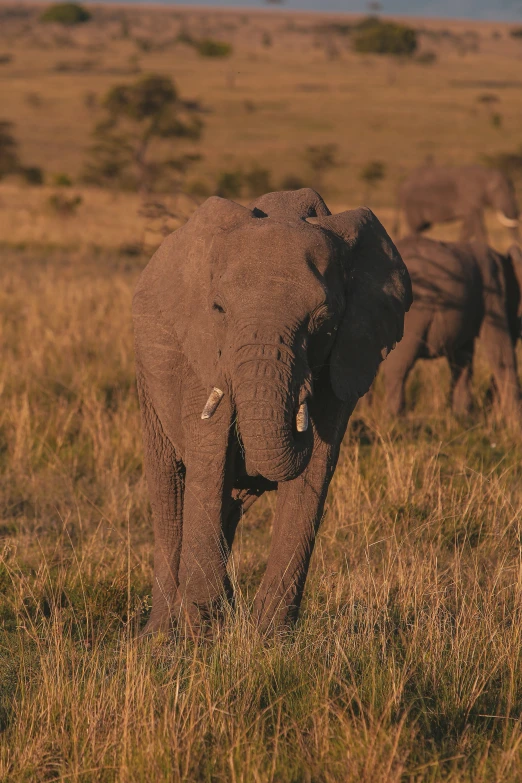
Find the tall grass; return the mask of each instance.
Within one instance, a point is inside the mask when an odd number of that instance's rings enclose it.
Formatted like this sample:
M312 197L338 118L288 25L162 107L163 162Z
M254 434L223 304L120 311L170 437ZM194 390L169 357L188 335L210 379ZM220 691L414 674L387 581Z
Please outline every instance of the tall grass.
M231 568L239 600L214 642L195 644L181 637L139 641L135 638L150 609L152 532L147 494L142 475L139 417L134 385L130 298L141 259L123 262L115 255L35 258L29 254L9 252L0 272L0 554L0 781L272 781L280 783L348 781L515 781L520 780L522 684L521 444L516 430L496 420L487 407L487 369L479 363L474 416L456 422L445 404L446 369L438 364L417 368L409 387L410 410L403 421L386 420L379 387L372 410L360 406L346 437L314 557L301 618L295 632L283 639L261 640L250 622L249 607L266 558L274 498L267 495L246 515L239 529Z

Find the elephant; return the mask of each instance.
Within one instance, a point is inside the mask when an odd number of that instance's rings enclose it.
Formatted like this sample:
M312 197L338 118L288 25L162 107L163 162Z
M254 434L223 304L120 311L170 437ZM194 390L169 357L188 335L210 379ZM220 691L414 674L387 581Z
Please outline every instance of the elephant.
M444 356L449 362L451 374L451 397L453 411L459 415L469 412L472 402L471 385L474 348L477 336L484 342L487 356L493 374L495 391L504 410L518 411L520 393L517 375L515 348L521 325L519 316L522 276L522 250L514 244L505 256L481 243L440 242L423 237L413 236L398 241L397 246L410 274L415 301L405 318L404 337L401 343L382 366L387 407L391 414L400 414L404 408L404 386L409 373L418 359L432 359Z
M513 185L509 178L500 170L476 165L450 167L444 166L426 165L415 170L406 178L399 188L398 209L404 211L407 223L412 233L420 233L435 224L460 219L462 223L459 237L462 242L474 240L487 243L487 236L483 212L486 207L495 208L499 222L511 231L514 241L518 241L519 210Z
M368 389L383 358L402 337L405 310L412 304L409 275L395 246L374 214L366 207L332 215L322 198L311 189L266 194L246 207L219 197L208 198L184 225L165 239L139 277L133 300L137 385L141 411L145 468L152 508L155 544L152 609L144 634L170 630L173 619L195 636L208 635L234 596L226 565L240 517L265 491L278 490L272 539L265 574L254 601L254 619L261 633L279 632L291 626L297 618L315 538L347 423L356 402Z

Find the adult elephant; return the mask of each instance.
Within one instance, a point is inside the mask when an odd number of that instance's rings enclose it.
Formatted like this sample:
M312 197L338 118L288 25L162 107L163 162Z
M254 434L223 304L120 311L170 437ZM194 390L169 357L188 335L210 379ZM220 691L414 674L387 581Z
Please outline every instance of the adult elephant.
M383 358L402 336L404 315L412 300L408 273L392 241L370 209L359 209L332 216L321 197L313 190L266 194L248 208L218 197L209 198L182 228L167 237L140 277L133 302L138 388L142 417L146 472L153 510L155 537L153 605L145 633L167 628L180 607L195 632L205 627L224 597L233 598L226 567L239 517L264 491L279 488L273 536L266 572L255 601L255 612L262 630L284 626L296 618L317 530L347 421L359 397L366 393Z
M404 212L410 231L414 233L420 233L435 224L456 220L462 220L460 241L474 240L487 243L487 235L484 219L484 209L488 207L494 209L501 224L511 230L514 241L518 241L519 210L513 185L507 176L499 170L475 165L452 167L427 165L413 171L401 185L399 189L398 208Z
M399 241L397 245L411 276L414 302L405 320L404 339L382 367L386 403L391 413L399 414L404 406L404 386L409 373L418 359L431 359L445 356L450 364L452 407L457 414L469 411L472 400L471 388L472 366L475 342L478 336L484 342L497 393L504 410L518 410L520 393L517 375L515 345L520 333L519 313L522 275L522 251L515 244L506 255L501 255L483 243L444 243L422 237L409 237Z

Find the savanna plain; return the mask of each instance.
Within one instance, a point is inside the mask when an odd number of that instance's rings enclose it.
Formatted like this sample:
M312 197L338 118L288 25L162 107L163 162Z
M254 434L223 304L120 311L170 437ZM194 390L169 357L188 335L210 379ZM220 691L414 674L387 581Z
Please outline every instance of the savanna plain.
M138 275L164 231L175 228L205 194L235 187L241 200L261 181L277 189L292 179L319 188L334 211L368 203L389 229L393 230L395 191L402 176L429 156L438 163L473 162L516 151L520 142L522 41L506 25L408 20L418 30L419 52L406 60L353 52L342 17L115 7L95 8L90 23L67 29L38 22L41 7L0 5L1 112L25 165L42 170L39 185L15 171L0 182L0 781L209 781L300 783L419 781L519 781L522 774L522 433L516 421L505 421L490 404L488 369L479 351L474 382L475 406L469 418L455 419L447 404L449 373L444 362L418 363L409 381L407 413L399 420L385 416L379 380L372 407L360 403L349 425L316 548L298 627L284 638L259 639L248 609L266 561L275 499L269 493L241 521L230 566L238 602L212 643L176 638L136 639L150 611L153 541L134 376L130 299ZM86 184L82 172L107 91L150 72L171 77L182 95L201 108L201 139L159 139L155 154L193 155L181 183L146 196L122 188ZM204 58L189 41L194 38L226 41L233 47L226 57ZM492 245L505 250L510 238L488 218ZM318 167L310 146L324 150L332 165ZM433 236L454 238L456 228L437 228Z

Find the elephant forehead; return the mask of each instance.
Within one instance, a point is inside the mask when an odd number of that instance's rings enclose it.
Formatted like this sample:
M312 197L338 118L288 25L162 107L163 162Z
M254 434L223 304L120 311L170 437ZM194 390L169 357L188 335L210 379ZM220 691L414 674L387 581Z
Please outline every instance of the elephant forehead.
M225 232L214 246L214 250L227 257L228 265L258 268L260 263L265 271L286 269L296 271L312 264L319 272L324 273L334 257L335 249L331 238L304 221L286 222L268 217L251 221L248 225L238 227L231 231Z

